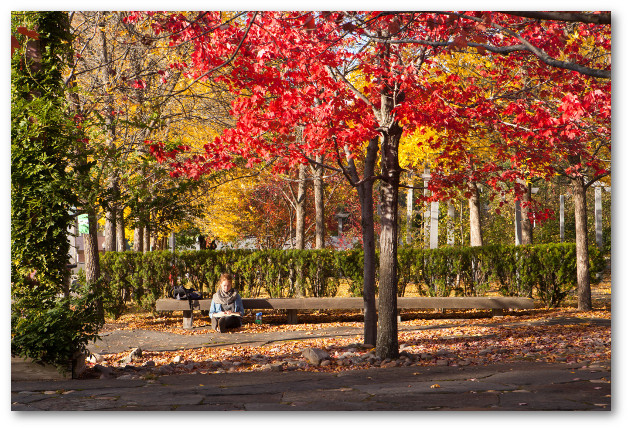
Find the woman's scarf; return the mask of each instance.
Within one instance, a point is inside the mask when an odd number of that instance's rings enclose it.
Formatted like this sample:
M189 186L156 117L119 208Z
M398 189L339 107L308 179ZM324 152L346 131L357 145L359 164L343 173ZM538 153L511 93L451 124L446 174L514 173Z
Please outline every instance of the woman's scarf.
M231 289L227 292L224 292L222 288L218 288L220 289L214 294L213 299L214 302L221 305L229 305L235 302L238 295L237 291L235 289Z

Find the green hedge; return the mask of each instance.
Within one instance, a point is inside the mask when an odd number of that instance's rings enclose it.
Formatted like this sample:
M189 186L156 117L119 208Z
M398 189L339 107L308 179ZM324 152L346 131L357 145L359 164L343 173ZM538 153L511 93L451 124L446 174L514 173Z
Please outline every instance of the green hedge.
M322 250L209 250L176 252L164 251L145 253L123 252L109 252L101 255L101 267L107 291L107 309L110 314L120 315L126 303L132 301L147 309L153 309L156 299L169 296L170 279L178 279L208 297L213 295L221 272L232 272L235 277L235 286L243 297L255 297L266 294L272 297L289 297L302 296L323 297L336 295L341 281L347 282L352 295L361 296L363 281L363 251L355 249L342 251ZM423 296L477 296L486 294L492 285L497 287L502 295L536 297L549 307L559 305L576 283L576 268L575 245L570 243L520 246L448 247L430 250L401 247L398 255L399 295L403 295L411 285ZM592 280L596 282L596 274L604 269L604 256L596 247L589 250Z
M548 307L557 307L577 283L575 243L528 245L516 246L498 245L461 248L450 247L431 250L405 249L399 253L399 281L415 283L419 294L429 296L480 296L486 294L492 285L497 286L500 293L505 296L535 297ZM591 282L598 282L597 274L605 268L604 254L597 248L592 246L589 251ZM399 285L399 292L406 287Z

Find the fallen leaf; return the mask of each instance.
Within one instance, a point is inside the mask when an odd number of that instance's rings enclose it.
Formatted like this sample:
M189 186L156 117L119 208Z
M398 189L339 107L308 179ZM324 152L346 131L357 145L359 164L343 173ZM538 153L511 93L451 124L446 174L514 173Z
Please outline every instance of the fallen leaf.
M515 362L524 360L538 362L590 362L611 359L611 325L583 324L546 324L551 319L611 319L610 309L582 312L569 307L518 312L505 316L499 326L496 321L477 311L449 312L450 318L435 318L431 312L415 312L400 324L399 344L406 344L405 349L409 355L420 359L413 364L422 367L436 366L436 359L445 351L456 355L455 362L469 361L471 365L486 365L495 362ZM265 325L254 324L252 315L245 316L243 327L230 333L235 341L240 334L255 333L302 332L292 341L280 341L261 346L216 346L208 317L201 316L194 320L195 330L182 329L181 315L174 314L154 316L150 312L125 314L116 320L108 319L105 330L146 330L190 336L211 335L207 347L171 351L146 351L141 361L152 361L158 366L172 363L177 355L181 355L180 361L194 364L193 369L177 368L177 373L200 371L214 374L218 369L212 362L225 362L222 368L234 363L233 368L238 372L259 371L266 363L301 360L301 350L311 347L326 349L332 357L338 357L347 352L350 344L364 344L363 336L357 330L346 337L325 337L311 338L303 335L321 333L331 328L363 328L362 314L342 311L331 311L300 315L304 323L286 325L286 315L279 313L265 313ZM333 372L355 369L364 369L380 365L380 361L360 360L339 360L333 359L331 365L320 369L312 366L293 367L291 370ZM115 354L103 354L104 363L116 367L125 367L120 361L128 355L127 351ZM355 352L357 356L375 352L373 348ZM426 373L419 371L412 374L418 376ZM253 356L261 356L257 359L249 359Z

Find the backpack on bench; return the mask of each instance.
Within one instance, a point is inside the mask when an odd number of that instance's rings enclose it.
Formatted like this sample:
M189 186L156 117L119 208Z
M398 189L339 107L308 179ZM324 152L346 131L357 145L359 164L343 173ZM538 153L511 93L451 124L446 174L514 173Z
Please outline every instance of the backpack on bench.
M200 294L192 289L188 289L182 286L175 286L171 291L171 296L176 299L181 300L197 300L202 298Z
M192 312L194 307L193 304L193 300L198 300L202 298L200 294L192 289L188 289L182 286L175 286L171 291L171 296L178 300L188 300L189 306Z

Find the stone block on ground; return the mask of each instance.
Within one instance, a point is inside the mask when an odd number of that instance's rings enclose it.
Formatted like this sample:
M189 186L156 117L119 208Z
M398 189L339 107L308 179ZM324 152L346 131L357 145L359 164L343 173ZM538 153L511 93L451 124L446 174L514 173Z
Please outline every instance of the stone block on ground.
M328 352L319 348L305 348L302 352L302 354L307 361L311 364L315 365L319 365L322 361L331 358Z

